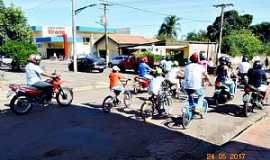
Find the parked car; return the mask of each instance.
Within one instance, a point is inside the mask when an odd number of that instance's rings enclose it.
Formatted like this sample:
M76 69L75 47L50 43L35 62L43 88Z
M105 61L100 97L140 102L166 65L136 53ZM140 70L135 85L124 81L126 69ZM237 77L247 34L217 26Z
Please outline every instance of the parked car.
M120 64L118 65L121 71L123 72L127 70L134 70L136 73L139 64L142 58L147 58L147 62L148 60L147 64L151 67L158 66L159 64L159 62L155 62L152 60L146 57L136 57L133 55L128 56L127 58L120 62Z
M11 58L4 56L0 56L0 68L9 68L10 69L11 68L12 58Z
M117 65L117 66L124 60L128 58L128 56L126 55L122 55L118 56L114 56L110 62L108 63L109 67L111 67Z
M96 70L100 72L103 72L106 67L106 64L104 59L93 55L88 55L84 57L77 58L77 65L78 71L91 72L94 70ZM70 71L72 71L74 70L73 65L73 60L69 65L68 67Z

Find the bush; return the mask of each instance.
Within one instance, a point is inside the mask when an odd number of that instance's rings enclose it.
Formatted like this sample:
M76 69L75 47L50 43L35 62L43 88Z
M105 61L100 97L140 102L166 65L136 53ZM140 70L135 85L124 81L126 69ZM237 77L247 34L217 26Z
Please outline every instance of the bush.
M27 59L29 56L30 55L37 52L36 46L34 44L27 42L26 42L7 40L0 48L0 52L2 55L6 55L12 58L13 60L12 65L13 63L13 68L20 68L17 66L24 65L27 63Z
M148 57L149 61L155 62L159 62L160 61L162 56L160 55L154 55L152 52L148 51L143 51L136 54L137 59L138 58L144 57Z

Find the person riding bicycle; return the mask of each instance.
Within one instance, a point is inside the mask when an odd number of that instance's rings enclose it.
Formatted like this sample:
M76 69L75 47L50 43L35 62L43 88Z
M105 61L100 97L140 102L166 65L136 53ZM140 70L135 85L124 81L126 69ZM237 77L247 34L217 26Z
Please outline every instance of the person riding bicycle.
M150 94L152 94L154 96L158 96L161 88L162 83L164 80L164 78L162 76L162 70L161 68L157 68L154 74L154 78L151 81L149 86L149 90Z
M112 69L112 71L109 76L110 82L110 90L116 89L117 90L122 90L123 88L120 81L122 79L127 79L119 73L120 69L118 66L113 66Z
M205 69L205 68L198 64L199 58L197 53L196 52L191 55L189 64L185 66L184 71L184 88L188 95L189 99L189 103L190 109L197 109L202 107L204 98L204 93L202 85L203 76L208 81L209 85L212 85L209 80L209 78ZM198 97L197 105L195 102L192 95L195 93Z
M150 74L151 71L155 71L147 64L146 64L148 60L145 56L144 58L141 59L141 62L138 67L138 74L139 76L144 78L150 80L154 77L151 75Z
M219 65L216 72L217 76L216 81L218 81L229 87L230 97L232 100L235 94L235 83L232 79L233 73L231 70L231 60L227 57L223 56L219 58Z
M180 89L180 85L179 78L180 72L179 65L178 61L174 61L172 67L171 71L170 71L165 75L165 79L169 81L171 84L176 85L176 88L177 90Z

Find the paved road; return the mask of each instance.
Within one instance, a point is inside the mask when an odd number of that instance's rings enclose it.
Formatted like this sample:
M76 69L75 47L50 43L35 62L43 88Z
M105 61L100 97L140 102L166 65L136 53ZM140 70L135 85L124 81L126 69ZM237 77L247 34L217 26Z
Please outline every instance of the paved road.
M135 97L146 97L148 94L143 94L133 97L133 104L130 109L120 110L114 109L112 114L106 114L102 112L100 106L105 96L110 94L106 87L108 71L102 74L90 73L79 73L75 74L68 72L64 72L64 64L49 64L47 70L52 70L57 67L63 74L64 79L70 82L70 87L79 88L75 93L74 106L65 108L54 105L45 108L35 107L29 115L25 116L17 116L11 113L7 110L2 111L0 118L0 124L1 128L0 135L0 159L74 159L78 160L83 159L205 159L208 153L212 153L220 149L220 146L232 139L246 128L262 118L265 114L259 111L248 118L243 118L240 113L242 109L238 107L241 97L241 92L237 95L235 100L226 105L216 106L210 106L208 118L203 120L196 119L189 130L183 130L181 126L175 126L171 118L163 119L153 119L148 123L144 123L136 115L138 109L142 101ZM176 99L172 109L172 114L179 117L181 104ZM12 80L22 82L23 74L13 74L7 73L5 78L9 79L16 76L16 78ZM213 88L206 88L206 95L211 96L213 92ZM97 85L103 83L104 87L97 87ZM0 108L4 109L3 102Z

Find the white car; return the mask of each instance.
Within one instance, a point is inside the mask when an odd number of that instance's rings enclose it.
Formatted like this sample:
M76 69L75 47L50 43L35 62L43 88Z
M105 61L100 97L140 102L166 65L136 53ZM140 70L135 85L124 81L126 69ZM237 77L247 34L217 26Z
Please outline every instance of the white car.
M4 56L1 56L0 59L0 63L7 64L11 64L12 62L12 58L8 58Z

